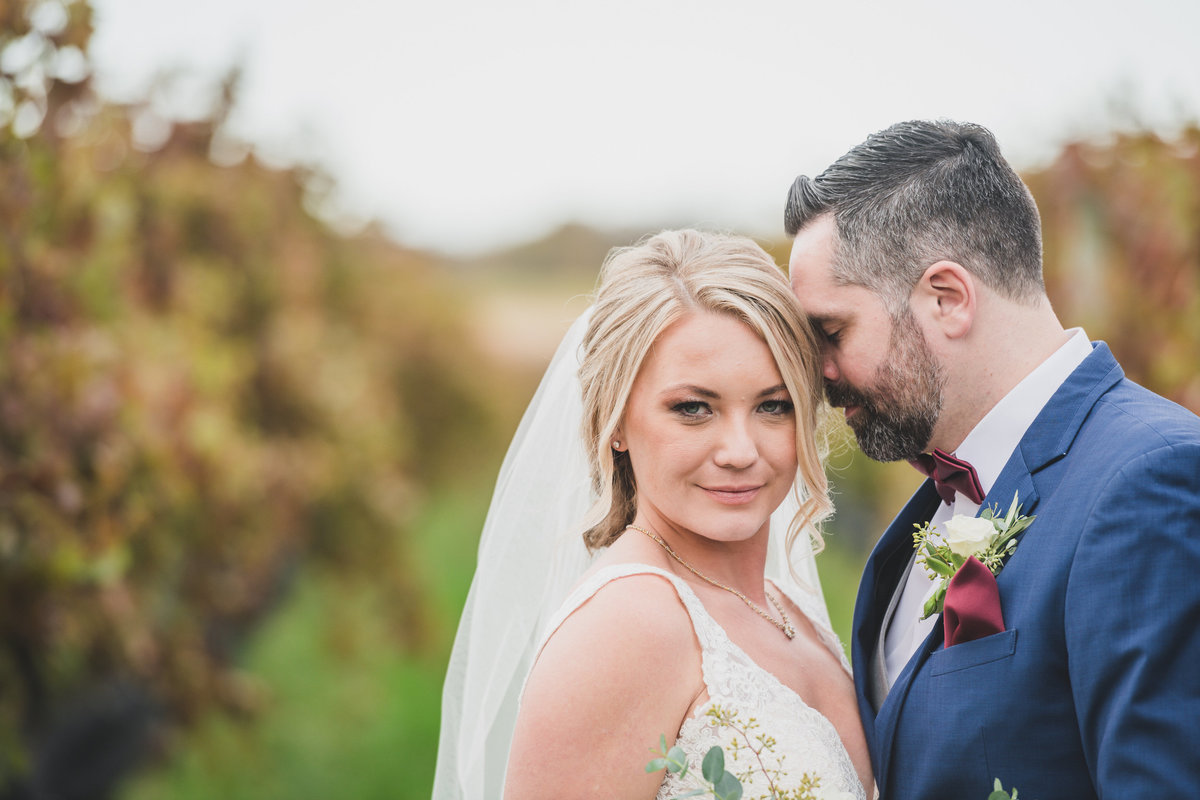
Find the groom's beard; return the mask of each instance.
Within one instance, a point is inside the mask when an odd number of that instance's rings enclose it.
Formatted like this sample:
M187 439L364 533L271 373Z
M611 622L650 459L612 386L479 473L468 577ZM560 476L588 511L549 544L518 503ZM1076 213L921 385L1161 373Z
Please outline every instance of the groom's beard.
M861 389L838 383L826 383L826 397L834 407L857 406L859 410L847 420L863 452L873 460L885 462L910 459L926 450L943 405L944 374L927 345L910 312L906 312L894 325L887 355L877 371L871 387Z

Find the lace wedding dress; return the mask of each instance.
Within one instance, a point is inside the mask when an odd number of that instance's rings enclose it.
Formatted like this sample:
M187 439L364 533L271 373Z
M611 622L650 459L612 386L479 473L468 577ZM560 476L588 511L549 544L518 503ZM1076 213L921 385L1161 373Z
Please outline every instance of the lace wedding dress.
M752 718L758 723L751 735L763 734L775 738L775 750L764 759L772 769L779 765L778 756L786 756L777 788L794 791L805 774L820 778L820 787L814 794L822 800L865 800L864 791L853 765L832 723L755 662L729 638L722 627L711 617L690 587L679 577L648 564L615 564L598 570L573 591L551 621L546 638L575 610L608 582L634 574L655 574L665 578L673 584L691 619L702 653L702 672L709 699L682 725L676 743L686 751L693 769L699 770L699 761L713 745L722 745L726 754L726 770L743 777L743 798L770 797L767 782L753 755L744 749L737 761L732 758L735 737L744 744L745 738L728 726L717 726L706 713L714 705L736 713L743 722ZM850 669L837 638L823 623L817 596L805 597L789 591L787 596L810 619L827 647L835 654L848 674ZM658 800L664 800L694 788L669 773L658 791Z

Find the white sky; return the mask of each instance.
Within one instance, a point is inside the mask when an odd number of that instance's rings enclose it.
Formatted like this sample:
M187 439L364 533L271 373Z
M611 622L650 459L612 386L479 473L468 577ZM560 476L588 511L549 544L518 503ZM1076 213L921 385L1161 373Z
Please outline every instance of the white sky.
M531 238L567 220L650 229L663 225L696 224L767 236L781 234L783 199L796 173L815 173L874 130L914 117L951 117L990 126L1018 169L1042 162L1071 135L1098 136L1113 126L1115 100L1152 125L1167 126L1200 115L1200 1L1182 0L1131 2L1058 0L925 0L804 2L800 0L341 0L95 0L96 28L92 50L103 92L121 100L143 95L155 74L176 67L210 78L241 62L245 81L232 130L274 157L317 159L337 180L342 208L351 216L379 218L403 243L461 253ZM179 113L198 96L181 83L167 100Z

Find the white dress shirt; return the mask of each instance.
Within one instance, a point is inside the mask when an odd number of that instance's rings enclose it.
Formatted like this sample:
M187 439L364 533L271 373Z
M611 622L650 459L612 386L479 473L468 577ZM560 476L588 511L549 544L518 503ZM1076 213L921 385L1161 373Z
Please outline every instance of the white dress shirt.
M955 451L955 455L973 464L985 494L990 490L1024 434L1045 405L1068 377L1093 350L1082 328L1074 328L1068 341L1021 381L980 420ZM936 584L923 568L913 564L909 569L903 591L891 617L884 620L884 651L888 688L892 686L913 654L939 621L937 614L921 621L924 604L936 589ZM980 506L957 493L953 505L942 502L930 521L932 525L939 526L956 514L975 516ZM1007 512L1009 500L1002 499L1000 512Z

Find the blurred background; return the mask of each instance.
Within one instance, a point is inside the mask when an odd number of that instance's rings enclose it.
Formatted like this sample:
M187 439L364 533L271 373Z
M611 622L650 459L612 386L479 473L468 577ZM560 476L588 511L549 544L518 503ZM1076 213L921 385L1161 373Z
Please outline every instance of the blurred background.
M782 202L795 173L814 173L874 130L912 116L966 119L990 126L1034 192L1043 216L1048 289L1062 319L1108 341L1132 378L1200 412L1200 80L1193 57L1200 6L1152 0L1139 5L1008 2L1002 12L941 0L828 4L680 2L412 2L240 0L0 0L0 798L427 798L431 787L444 666L474 566L476 539L505 446L562 331L583 308L605 252L662 226L697 225L753 234L785 265ZM835 624L845 637L859 571L872 542L919 478L905 466L871 464L846 445L829 462L838 503L821 569Z

